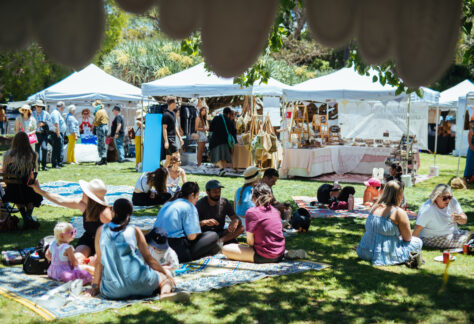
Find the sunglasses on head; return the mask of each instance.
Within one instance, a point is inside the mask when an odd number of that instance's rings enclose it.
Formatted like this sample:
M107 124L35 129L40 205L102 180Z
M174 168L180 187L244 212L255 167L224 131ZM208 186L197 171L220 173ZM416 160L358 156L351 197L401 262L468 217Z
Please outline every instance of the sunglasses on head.
M441 200L446 201L450 200L454 197L452 196L445 196L441 198L443 199Z

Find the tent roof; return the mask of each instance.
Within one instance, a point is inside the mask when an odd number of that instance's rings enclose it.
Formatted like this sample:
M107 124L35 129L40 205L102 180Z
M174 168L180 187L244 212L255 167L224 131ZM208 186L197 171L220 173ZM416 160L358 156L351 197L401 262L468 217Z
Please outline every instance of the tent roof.
M460 83L440 93L440 104L450 106L457 106L459 97L464 96L468 93L474 91L474 85L470 80L466 79Z
M172 75L147 83L142 84L142 92L144 96L162 96L173 95L179 97L184 97L188 98L197 96L202 97L216 97L223 96L246 95L255 94L253 95L282 96L282 89L288 86L272 78L269 79L267 84L263 84L255 85L251 88L242 88L240 85L234 84L232 78L222 78L213 73L206 70L203 62L198 65Z
M324 102L328 99L371 100L385 101L403 97L406 95L395 96L396 88L386 85L384 86L377 82L372 82L372 76L377 72L370 70L370 76L361 75L352 68L343 68L335 72L297 84L289 89L285 89L284 93L288 99L299 100L311 100Z
M60 100L67 101L90 101L98 99L105 101L141 101L141 92L139 88L125 82L108 74L93 64L91 64L81 71L75 72L57 83L29 97L27 101L33 101L38 99L42 99L46 102L56 101Z

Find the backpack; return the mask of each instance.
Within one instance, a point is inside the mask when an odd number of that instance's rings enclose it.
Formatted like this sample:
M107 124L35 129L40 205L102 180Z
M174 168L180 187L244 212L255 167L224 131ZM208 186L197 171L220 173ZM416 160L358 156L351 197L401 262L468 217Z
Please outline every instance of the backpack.
M36 246L34 251L27 255L26 256L23 263L23 269L26 274L30 274L43 275L47 273L47 270L50 264L50 262L46 259L45 254L51 243L55 240L54 236L47 236L42 238Z
M294 212L291 219L290 224L291 222L292 227L300 232L307 232L310 226L311 220L311 216L309 212L304 208L300 208Z

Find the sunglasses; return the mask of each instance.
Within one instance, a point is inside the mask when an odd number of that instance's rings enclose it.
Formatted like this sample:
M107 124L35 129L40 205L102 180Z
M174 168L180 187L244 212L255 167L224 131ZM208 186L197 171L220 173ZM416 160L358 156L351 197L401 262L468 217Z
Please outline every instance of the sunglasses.
M71 231L63 233L71 236L75 236L77 232L76 228L73 228Z
M441 198L443 199L442 200L443 202L451 200L453 197L454 196L445 196Z

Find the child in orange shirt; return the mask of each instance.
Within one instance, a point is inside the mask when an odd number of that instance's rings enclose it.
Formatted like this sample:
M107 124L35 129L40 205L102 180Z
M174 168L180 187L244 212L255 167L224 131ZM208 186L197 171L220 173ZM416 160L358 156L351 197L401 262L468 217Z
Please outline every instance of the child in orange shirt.
M368 187L365 189L363 197L363 204L367 206L370 206L378 200L380 193L379 189L381 185L381 181L375 178L371 178L367 181L363 183Z

